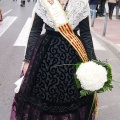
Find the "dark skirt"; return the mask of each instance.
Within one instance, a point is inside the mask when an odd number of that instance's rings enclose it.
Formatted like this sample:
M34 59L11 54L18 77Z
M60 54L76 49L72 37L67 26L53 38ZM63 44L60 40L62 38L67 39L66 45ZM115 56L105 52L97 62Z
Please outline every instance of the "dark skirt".
M72 64L76 64L77 62L81 62L81 60L76 52L72 46L57 32L53 32L47 31L45 34L40 36L40 38L37 43L32 56L28 70L24 78L24 80L21 86L20 92L16 94L14 100L12 107L11 116L10 120L89 120L95 120L94 115L93 108L91 114L90 113L93 100L93 95L91 95L84 97L80 98L80 94L78 89L77 89L75 81L74 76L76 69L74 65L69 65Z

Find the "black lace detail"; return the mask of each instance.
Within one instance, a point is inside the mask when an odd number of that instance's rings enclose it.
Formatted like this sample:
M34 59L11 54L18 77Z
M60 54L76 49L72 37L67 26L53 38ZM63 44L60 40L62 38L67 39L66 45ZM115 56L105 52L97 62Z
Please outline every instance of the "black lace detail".
M76 64L76 63L81 61L81 60L74 49L63 37L59 37L48 35L46 35L44 39L40 39L40 43L39 48L36 50L36 54L34 59L32 63L32 67L29 67L28 73L28 77L25 77L24 84L23 82L24 90L22 86L20 91L16 96L16 100L21 101L21 104L23 104L23 101L39 108L45 112L52 114L62 113L66 113L78 109L80 105L81 106L92 100L92 97L91 100L90 100L88 96L84 98L80 99L79 98L80 95L75 83L74 78L75 70L75 66L67 65L62 65L65 64Z
M80 107L79 109L71 113L66 114L58 115L45 114L41 111L43 110L37 109L37 108L27 104L25 104L23 108L22 113L16 116L17 101L16 103L15 99L12 107L12 108L10 120L88 120L88 109L87 105L85 106ZM95 120L95 116L94 111L91 115L89 120Z

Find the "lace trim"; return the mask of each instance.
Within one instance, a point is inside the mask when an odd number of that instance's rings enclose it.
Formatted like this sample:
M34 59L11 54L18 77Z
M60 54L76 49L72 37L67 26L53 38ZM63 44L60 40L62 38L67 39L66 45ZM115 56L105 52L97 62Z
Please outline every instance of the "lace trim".
M88 0L69 0L67 7L65 11L67 15L68 20L73 30L79 23L79 22L86 18L89 14L89 11ZM56 30L57 32L57 30L49 14L45 8L44 2L42 0L38 0L34 8L34 10L38 15L39 16L43 19L44 22L52 28Z

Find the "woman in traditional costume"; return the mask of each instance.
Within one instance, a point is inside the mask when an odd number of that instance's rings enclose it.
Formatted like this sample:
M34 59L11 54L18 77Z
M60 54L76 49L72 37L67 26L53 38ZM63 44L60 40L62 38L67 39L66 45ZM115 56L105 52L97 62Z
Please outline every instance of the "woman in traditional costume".
M92 59L96 59L94 51L92 39L89 26L89 17L88 0L38 0L34 8L34 12L35 12L27 46L24 63L23 71L24 75L24 79L20 88L20 90L15 96L12 108L10 120L89 120L95 120L94 113L94 107L92 107L93 99L93 94L89 95L85 97L80 97L80 90L78 90L75 82L74 75L76 71L75 64L79 62L85 62ZM46 33L40 35L42 30L43 24L45 24Z

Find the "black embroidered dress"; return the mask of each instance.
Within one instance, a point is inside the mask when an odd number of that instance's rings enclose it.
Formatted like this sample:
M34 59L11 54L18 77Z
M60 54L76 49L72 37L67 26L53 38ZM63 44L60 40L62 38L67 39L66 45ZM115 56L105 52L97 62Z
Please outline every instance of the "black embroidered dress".
M77 53L74 49L62 35L46 24L45 25L46 32L42 35L40 35L44 23L42 19L35 12L35 15L33 23L30 34L27 48L25 58L26 60L31 61L27 72L24 78L24 82L22 84L20 91L15 96L12 108L10 120L88 120L89 115L93 98L93 94L86 97L80 98L79 90L77 89L74 78L75 70L76 72L75 66L67 65L62 64L75 64L81 61ZM89 21L87 16L84 20L82 20L74 30L75 34L80 38L86 50L89 60L96 59L93 46L92 39L89 27ZM94 112L90 116L90 120L94 120ZM80 30L80 36L76 33Z

